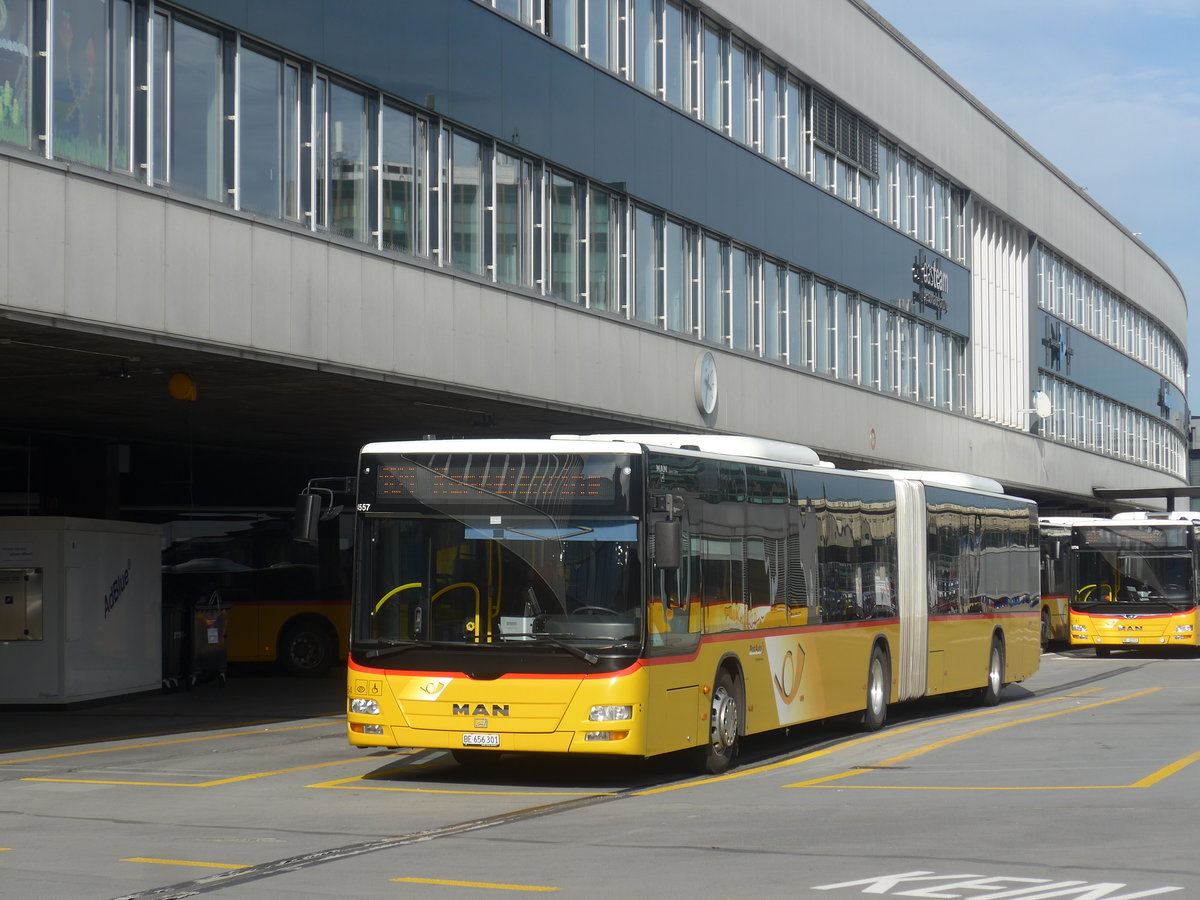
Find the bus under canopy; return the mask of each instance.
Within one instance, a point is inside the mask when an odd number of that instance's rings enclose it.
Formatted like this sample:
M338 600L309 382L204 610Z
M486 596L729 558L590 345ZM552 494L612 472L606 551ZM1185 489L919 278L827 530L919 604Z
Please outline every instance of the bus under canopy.
M437 441L369 444L359 458L354 610L348 677L350 741L357 746L413 746L450 749L460 761L499 750L650 755L693 748L711 773L729 766L740 736L839 715L859 715L869 729L882 726L888 703L969 689L996 703L1002 685L1037 671L1037 528L1033 503L979 488L978 480L838 471L798 448L783 449L750 439L724 441L722 453L693 435L616 435L585 438Z

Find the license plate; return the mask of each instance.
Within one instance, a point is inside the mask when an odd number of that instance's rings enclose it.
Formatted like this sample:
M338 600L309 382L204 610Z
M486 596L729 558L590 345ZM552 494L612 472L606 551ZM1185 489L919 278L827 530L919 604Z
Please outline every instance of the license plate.
M500 735L495 733L464 733L462 736L462 743L464 747L500 747Z
M1138 638L1131 638L1127 637L1122 639L1122 644L1138 644L1140 639Z

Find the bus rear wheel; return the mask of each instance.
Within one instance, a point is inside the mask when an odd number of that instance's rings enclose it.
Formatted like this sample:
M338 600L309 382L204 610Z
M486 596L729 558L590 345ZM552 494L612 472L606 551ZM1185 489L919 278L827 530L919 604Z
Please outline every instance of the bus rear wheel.
M993 638L988 658L987 677L986 683L980 692L980 701L983 706L993 706L998 705L1003 684L1004 660L1003 650L999 638Z
M882 728L886 720L890 680L888 670L887 658L882 648L877 645L873 649L869 665L866 693L866 705L862 717L862 725L865 731L874 732Z
M278 645L278 661L287 675L316 677L325 674L333 664L335 652L335 641L328 626L314 620L302 620L289 624L281 634Z
M708 739L706 745L700 749L700 767L706 774L720 774L728 769L736 755L740 723L740 710L738 697L733 679L727 670L721 670L714 683L708 726Z

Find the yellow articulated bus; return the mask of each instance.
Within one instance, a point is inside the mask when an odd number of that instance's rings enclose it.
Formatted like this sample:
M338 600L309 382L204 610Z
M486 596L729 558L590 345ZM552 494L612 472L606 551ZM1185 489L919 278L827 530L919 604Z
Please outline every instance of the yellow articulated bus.
M639 756L689 750L700 769L717 774L731 764L742 736L829 717L855 714L871 731L884 725L888 704L931 695L973 691L985 704L997 704L1002 685L1030 677L1039 663L1037 511L1032 502L1004 495L996 482L953 473L849 472L826 466L809 448L733 435L574 435L532 440L442 440L371 444L362 449L359 468L354 593L348 680L348 736L353 746L442 748L464 764L487 762L508 751Z
M1072 529L1077 525L1093 522L1105 522L1100 518L1072 517L1043 517L1039 519L1041 552L1041 646L1044 651L1053 645L1064 646L1070 644L1070 606L1074 556L1071 550Z
M183 512L163 523L163 595L166 606L216 602L227 608L226 655L230 663L275 663L288 675L323 676L344 657L349 640L353 478L313 478L301 496L312 499L305 531L310 532L309 540L296 540L298 528L291 513L283 510Z
M1108 520L1081 520L1072 525L1070 543L1071 565L1069 625L1071 646L1093 646L1097 656L1107 656L1115 648L1133 649L1168 646L1197 647L1196 554L1198 516L1179 512L1152 515L1143 513L1121 513Z

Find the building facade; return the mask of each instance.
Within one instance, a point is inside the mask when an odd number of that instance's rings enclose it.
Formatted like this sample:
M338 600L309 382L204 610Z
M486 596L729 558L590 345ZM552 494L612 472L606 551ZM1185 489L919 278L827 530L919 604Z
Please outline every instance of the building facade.
M5 425L8 460L27 464L0 493L43 512L60 469L31 464L33 444L95 458L89 511L119 512L131 494L155 504L152 476L180 462L186 417L189 499L196 502L195 453L296 458L295 472L353 463L354 447L369 440L490 427L509 434L625 428L743 433L806 444L844 465L952 469L988 476L1061 511L1095 508L1095 487L1171 487L1188 481L1186 302L1176 278L1155 254L860 0L361 0L5 0L0 36L0 230L4 234L0 340L24 388ZM65 385L51 359L118 360L116 375L147 385L144 393L115 398L110 383ZM167 380L186 369L200 387L184 416ZM707 362L717 394L704 395L699 372Z

